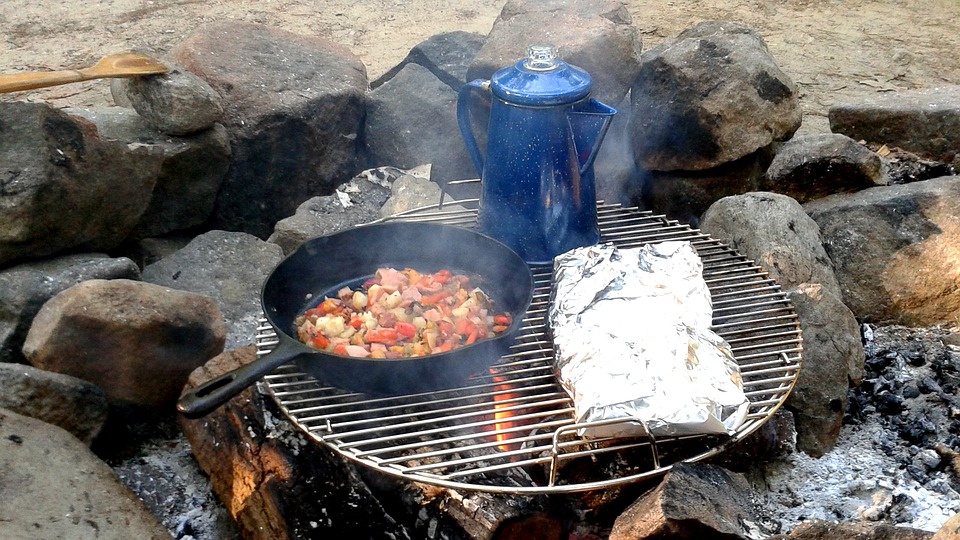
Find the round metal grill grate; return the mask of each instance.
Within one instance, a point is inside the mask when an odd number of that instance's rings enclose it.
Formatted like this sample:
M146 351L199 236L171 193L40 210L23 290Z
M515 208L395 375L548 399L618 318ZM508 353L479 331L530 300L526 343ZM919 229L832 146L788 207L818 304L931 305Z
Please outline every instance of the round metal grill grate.
M601 240L626 248L670 240L690 240L704 261L704 277L710 289L714 308L713 329L731 345L742 373L750 406L747 420L732 437L699 436L582 441L576 434L583 424L574 424L572 402L552 374L553 351L544 322L551 285L551 267L533 267L537 290L517 344L485 375L473 378L467 386L446 391L377 399L324 386L290 364L265 377L264 386L290 420L312 439L361 464L409 480L453 488L514 493L563 493L613 487L664 474L676 462L700 460L717 454L756 430L781 406L796 382L801 363L802 341L796 313L780 287L760 267L723 244L683 224L631 208L599 204ZM437 205L394 216L394 220L433 221L468 227L476 225L476 200L458 201L454 210ZM257 335L258 354L267 354L276 344L276 332L263 320Z

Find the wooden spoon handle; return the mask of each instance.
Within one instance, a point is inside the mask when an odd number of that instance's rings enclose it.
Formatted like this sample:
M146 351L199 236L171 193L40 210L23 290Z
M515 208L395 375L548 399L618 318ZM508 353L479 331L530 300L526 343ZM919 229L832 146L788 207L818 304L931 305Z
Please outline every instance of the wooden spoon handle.
M0 75L0 93L19 91L53 86L86 80L85 75L81 71L75 70L62 70L64 71L41 72Z

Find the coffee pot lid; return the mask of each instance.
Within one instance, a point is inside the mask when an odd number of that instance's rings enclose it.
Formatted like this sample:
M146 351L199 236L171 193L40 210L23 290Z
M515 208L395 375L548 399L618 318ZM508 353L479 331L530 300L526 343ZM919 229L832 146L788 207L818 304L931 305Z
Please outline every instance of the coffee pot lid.
M494 95L506 102L527 106L552 106L574 103L587 97L591 91L592 79L587 72L560 59L557 46L536 44L528 46L528 57L519 61L514 65L506 67L496 72L491 79L491 89Z

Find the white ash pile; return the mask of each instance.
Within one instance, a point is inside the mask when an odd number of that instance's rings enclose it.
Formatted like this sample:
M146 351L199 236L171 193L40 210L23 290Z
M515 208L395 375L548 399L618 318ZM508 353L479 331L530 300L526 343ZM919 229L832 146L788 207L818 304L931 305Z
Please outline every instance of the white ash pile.
M862 330L866 355L865 376L861 386L850 391L849 413L836 447L821 458L815 459L798 452L757 472L753 479L786 532L802 521L814 519L830 521L881 521L935 532L960 509L960 400L956 395L960 382L960 347L948 344L950 334L938 328L872 327L864 324Z

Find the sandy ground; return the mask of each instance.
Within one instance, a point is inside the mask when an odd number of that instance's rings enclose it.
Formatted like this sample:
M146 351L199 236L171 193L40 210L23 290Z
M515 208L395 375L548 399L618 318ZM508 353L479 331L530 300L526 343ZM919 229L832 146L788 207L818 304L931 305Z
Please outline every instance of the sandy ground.
M235 19L266 24L297 33L325 37L346 46L364 61L371 81L403 59L411 47L438 32L462 30L487 34L506 0L368 0L93 0L38 3L34 0L3 0L0 4L0 69L6 73L92 66L104 54L128 50L151 50L163 58L197 27L213 21ZM752 27L762 35L781 67L801 88L805 117L803 131L827 131L826 113L830 105L852 101L875 93L960 83L960 0L630 0L626 3L643 38L645 50L705 19L733 20ZM43 90L0 95L0 100L46 101L56 107L79 106L105 106L111 104L108 82L96 81ZM531 29L531 41L537 41L536 29Z

